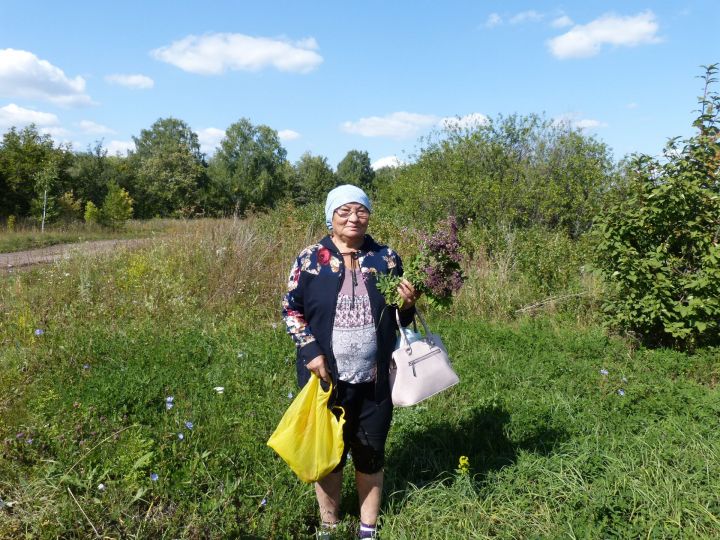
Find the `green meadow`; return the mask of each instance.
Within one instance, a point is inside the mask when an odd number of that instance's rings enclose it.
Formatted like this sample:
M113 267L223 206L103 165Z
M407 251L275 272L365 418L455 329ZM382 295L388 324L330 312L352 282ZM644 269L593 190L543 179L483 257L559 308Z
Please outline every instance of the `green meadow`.
M318 520L313 486L301 483L265 443L296 392L294 349L280 318L280 300L294 255L323 234L319 207L286 208L241 220L175 221L171 232L138 247L76 258L0 277L0 538L311 538ZM583 241L540 229L488 231L471 225L464 230L466 283L450 312L428 312L429 324L441 334L461 380L458 386L415 407L396 410L388 443L385 492L381 520L382 538L717 538L720 534L720 350L707 346L691 353L661 348L651 349L605 330L597 313L603 285L589 268ZM410 256L413 239L380 213L371 222L370 233ZM350 474L344 489L344 518L339 537L351 539L359 518Z

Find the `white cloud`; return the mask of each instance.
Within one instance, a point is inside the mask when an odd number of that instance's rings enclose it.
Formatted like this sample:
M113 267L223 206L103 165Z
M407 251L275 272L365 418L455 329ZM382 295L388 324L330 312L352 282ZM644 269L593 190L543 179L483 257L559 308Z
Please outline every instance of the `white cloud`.
M297 132L289 129L285 129L278 132L278 136L281 140L285 141L289 141L298 139L301 135Z
M323 61L322 56L316 52L318 45L313 37L293 42L286 39L276 39L250 36L236 33L217 33L200 36L191 35L150 52L153 57L176 66L185 71L206 75L218 75L230 70L257 71L271 66L280 71L306 73L318 67Z
M538 12L533 10L526 11L520 12L513 16L509 20L510 24L519 24L527 22L537 22L543 19L544 15Z
M33 110L21 107L12 103L0 108L0 128L6 128L15 127L20 128L34 123L38 126L54 126L59 124L59 119L55 114Z
M660 42L660 38L656 35L659 27L653 12L648 10L633 16L619 16L611 14L605 15L585 25L576 25L566 33L549 40L548 45L553 55L560 59L589 57L598 54L604 44L619 46L636 46L642 44L651 44Z
M576 129L594 129L607 127L608 123L593 119L580 119L576 113L569 113L558 116L554 120L555 125L566 125Z
M98 123L88 120L83 120L79 122L79 126L83 132L90 134L111 134L116 132L108 127Z
M502 20L501 16L497 13L491 13L488 17L485 23L485 27L492 28L502 24Z
M555 28L563 28L568 26L572 26L574 24L571 18L566 15L563 15L556 18L551 22L551 26Z
M197 131L198 139L202 152L208 155L212 155L215 151L226 134L226 131L218 128L210 127Z
M461 117L445 117L440 120L439 124L442 128L449 129L470 129L485 124L488 120L487 116L480 113L472 113Z
M70 136L71 132L66 129L59 126L40 127L39 131L41 134L50 135L54 139L63 139L63 142L67 142L67 140Z
M148 89L154 87L154 80L147 76L140 74L112 74L105 77L105 81L111 84L115 84L135 89Z
M398 156L392 155L380 158L371 164L372 169L377 171L378 170L387 167L392 168L396 168L406 164L397 157Z
M126 155L128 151L135 150L135 145L133 141L125 141L113 140L108 143L106 147L109 155Z
M0 49L0 96L9 97L21 97L25 99L35 99L47 101L61 106L88 105L92 103L91 99L85 92L85 81L82 77L68 78L61 69L27 51L7 48L9 49Z
M581 119L576 121L573 125L579 129L592 129L604 127L607 127L607 123L603 122L593 119Z
M435 125L438 121L437 116L405 112L396 112L382 117L377 116L362 118L356 122L346 121L341 126L342 130L348 133L361 135L367 137L387 137L399 139L414 137L418 132L425 128Z

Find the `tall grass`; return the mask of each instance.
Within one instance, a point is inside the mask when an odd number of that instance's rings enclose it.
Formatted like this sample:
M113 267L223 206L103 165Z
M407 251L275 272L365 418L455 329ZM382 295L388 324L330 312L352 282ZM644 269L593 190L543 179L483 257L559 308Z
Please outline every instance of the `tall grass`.
M279 318L279 304L293 257L324 232L318 209L284 210L242 221L214 220L178 223L169 234L136 248L80 257L0 280L0 538L309 538L317 521L313 490L298 481L264 443L295 393L294 350ZM467 284L450 313L429 313L431 323L443 336L462 380L458 387L414 408L396 410L388 445L386 495L381 520L384 538L478 538L715 537L720 531L720 437L716 428L720 412L718 351L709 349L692 356L666 350L648 351L608 336L593 322L591 301L598 285L581 270L583 247L538 231L494 233L468 230ZM377 214L371 232L408 255L416 241L412 233ZM357 503L349 477L346 483L342 535L350 538L357 523ZM460 455L469 457L469 472L458 468ZM551 300L578 292L577 300Z

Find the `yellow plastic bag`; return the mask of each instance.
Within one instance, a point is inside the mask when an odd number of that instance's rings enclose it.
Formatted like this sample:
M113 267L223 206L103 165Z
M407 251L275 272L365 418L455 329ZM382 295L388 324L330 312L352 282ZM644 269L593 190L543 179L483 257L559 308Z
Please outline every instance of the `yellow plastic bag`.
M339 420L327 406L332 390L332 385L326 393L320 385L320 379L313 374L286 411L267 443L272 448L276 451L297 475L304 482L313 482L321 479L333 470L340 462L344 448L342 432L344 421L344 409L337 407L342 411Z

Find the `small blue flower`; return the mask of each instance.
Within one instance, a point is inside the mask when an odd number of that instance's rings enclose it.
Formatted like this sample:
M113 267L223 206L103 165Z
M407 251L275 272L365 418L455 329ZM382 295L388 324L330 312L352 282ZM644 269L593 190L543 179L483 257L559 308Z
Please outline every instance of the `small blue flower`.
M83 365L83 369L86 370L90 369L90 365L86 363L86 364Z
M623 396L625 395L625 393L624 389L620 389L617 391L618 395Z
M174 400L174 396L169 396L167 397L166 397L165 401L168 402L173 402Z
M178 433L177 436L179 440L184 440L185 437L183 433Z
M292 399L294 397L292 392L288 392L288 396L287 394L288 399Z
M193 428L193 423L190 421L186 421L185 424L186 428L190 430L194 429Z
M607 369L603 368L601 369L600 370L600 374L604 376L607 376L609 372L608 371Z
M263 498L260 504L262 506L266 506L267 502L267 499L265 498Z
M166 402L166 410L169 410L173 408L174 404L171 402Z
M37 336L41 336L45 333L43 329L36 329L34 332L35 335Z
M32 444L34 439L30 438L28 438L27 440L26 438L26 443L28 444Z
M158 474L154 473L151 473L150 475L150 479L154 482L156 482L159 478Z

